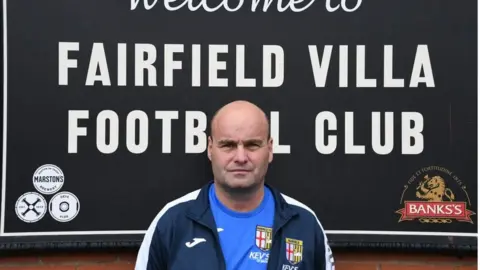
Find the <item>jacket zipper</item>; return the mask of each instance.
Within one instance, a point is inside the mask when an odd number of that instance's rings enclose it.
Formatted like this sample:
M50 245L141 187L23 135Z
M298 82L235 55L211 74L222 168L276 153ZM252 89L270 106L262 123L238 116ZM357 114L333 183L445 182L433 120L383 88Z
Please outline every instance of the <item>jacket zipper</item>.
M225 259L218 235L216 231L211 228L206 224L198 220L196 220L194 221L205 227L213 234L215 241L216 251L220 253L220 256L218 256L218 259L220 267L221 270L226 270L226 266ZM272 245L273 247L273 242Z
M222 248L221 247L220 240L219 240L217 235L216 232L211 232L214 233L214 237L216 241L216 245L217 251L218 252L220 253L219 260L220 267L222 270L226 270L226 264L225 259Z
M277 251L277 247L276 249L275 244L277 241L278 236L277 236L279 231L287 224L290 219L283 219L279 227L273 232L271 252L269 258L267 265L267 270L275 270L275 268L278 262L279 258L280 250ZM272 258L276 259L275 260L273 264L272 263ZM280 247L278 249L281 249L281 245ZM275 255L276 256L271 256L271 255ZM281 238L280 241L281 243Z

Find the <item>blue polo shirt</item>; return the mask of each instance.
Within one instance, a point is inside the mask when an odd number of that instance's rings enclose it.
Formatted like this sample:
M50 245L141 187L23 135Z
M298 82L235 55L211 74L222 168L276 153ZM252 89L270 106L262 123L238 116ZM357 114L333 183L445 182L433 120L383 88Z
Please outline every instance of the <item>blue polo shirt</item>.
M221 246L226 262L227 270L266 270L273 237L273 227L275 204L273 196L269 188L264 186L265 195L260 205L255 209L249 212L236 212L229 209L220 202L216 196L213 183L209 190L209 198L213 214L217 227Z

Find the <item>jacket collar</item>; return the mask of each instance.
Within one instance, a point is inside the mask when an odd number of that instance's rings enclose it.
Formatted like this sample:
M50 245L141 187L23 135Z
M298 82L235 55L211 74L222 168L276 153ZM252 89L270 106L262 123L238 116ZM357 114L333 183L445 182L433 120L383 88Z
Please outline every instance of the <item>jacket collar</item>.
M209 227L213 230L216 230L216 227L212 212L210 208L209 193L209 189L213 182L214 181L210 181L200 189L199 194L194 202L190 204L190 205L187 211L187 215L194 220L203 224ZM281 193L275 188L265 182L265 186L271 190L275 203L274 228L274 232L288 222L292 218L299 213L287 203Z

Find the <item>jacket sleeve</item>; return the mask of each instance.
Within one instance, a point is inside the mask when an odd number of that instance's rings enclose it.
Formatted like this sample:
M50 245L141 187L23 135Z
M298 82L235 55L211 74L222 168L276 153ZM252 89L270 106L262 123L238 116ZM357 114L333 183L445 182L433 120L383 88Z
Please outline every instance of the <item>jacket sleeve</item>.
M315 241L316 246L315 251L315 269L324 270L335 270L335 266L333 254L331 249L328 243L327 237L319 220L315 216L316 220L316 224Z
M168 260L167 262L168 255L166 251L167 249L165 243L165 233L162 232L168 231L167 225L169 226L165 219L164 214L166 210L162 208L162 210L155 218L151 224L146 232L138 253L136 261L135 270L167 270Z

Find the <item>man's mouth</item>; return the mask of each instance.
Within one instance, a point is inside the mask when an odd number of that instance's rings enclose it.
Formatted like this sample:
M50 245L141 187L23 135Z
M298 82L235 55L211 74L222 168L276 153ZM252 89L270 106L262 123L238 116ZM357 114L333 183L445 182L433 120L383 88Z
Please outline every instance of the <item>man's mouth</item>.
M252 170L240 169L237 169L233 170L229 170L229 172L238 173L244 173L249 172Z

